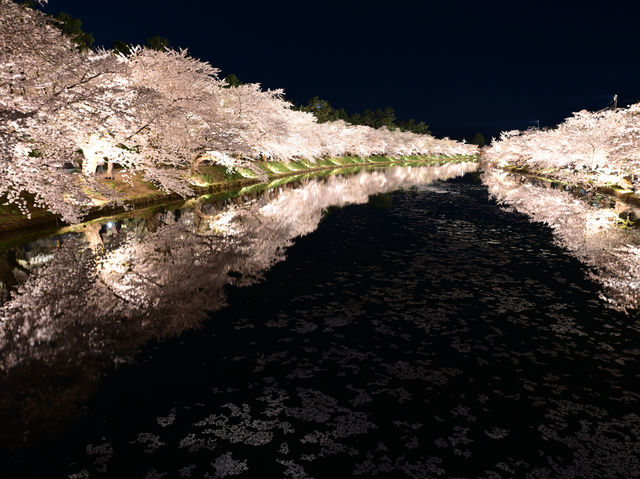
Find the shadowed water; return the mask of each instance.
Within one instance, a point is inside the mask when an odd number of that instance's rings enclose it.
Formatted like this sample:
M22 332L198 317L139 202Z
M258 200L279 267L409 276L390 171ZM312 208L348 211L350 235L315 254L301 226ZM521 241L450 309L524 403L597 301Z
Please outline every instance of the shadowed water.
M143 234L88 234L68 239L3 308L5 332L3 347L4 390L17 394L22 384L30 384L32 407L16 408L5 392L3 408L22 415L37 414L31 429L57 415L66 419L30 446L4 452L5 470L17 477L321 477L634 477L640 474L640 367L640 332L637 320L607 306L605 285L570 253L558 232L495 203L475 175L433 183L432 179L461 175L464 170L406 174L394 183L393 169L376 178L370 174L319 181L224 207L200 205L198 214L161 221ZM207 310L215 310L199 329L192 329ZM64 414L64 404L77 404L77 414ZM43 293L50 284L65 294ZM19 432L22 421L12 421L11 433ZM499 200L510 204L505 188ZM121 364L138 350L133 363Z

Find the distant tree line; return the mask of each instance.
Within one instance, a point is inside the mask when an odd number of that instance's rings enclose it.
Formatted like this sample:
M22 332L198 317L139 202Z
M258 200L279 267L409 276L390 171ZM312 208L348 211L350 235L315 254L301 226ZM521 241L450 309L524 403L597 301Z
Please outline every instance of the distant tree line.
M318 122L321 123L329 121L342 120L350 124L370 126L375 128L386 127L390 130L394 130L409 131L420 134L431 134L429 126L422 121L417 122L413 119L402 121L397 119L394 109L390 107L374 109L366 109L362 112L357 112L349 115L344 108L335 108L328 101L315 96L308 101L306 105L297 107L300 111L304 111L312 113L316 116Z
M479 132L476 132L474 136L469 140L469 143L472 144L482 147L486 146L487 144L486 140L483 134Z
M73 17L65 12L60 12L52 18L51 23L64 33L77 45L79 49L84 50L92 47L95 41L93 34L86 32L82 29L82 20ZM171 47L168 39L158 35L154 35L146 40L145 46L151 49L161 51ZM113 42L112 50L127 55L131 54L131 46L123 41L118 40ZM30 7L36 6L37 2L34 0L22 0L20 3Z

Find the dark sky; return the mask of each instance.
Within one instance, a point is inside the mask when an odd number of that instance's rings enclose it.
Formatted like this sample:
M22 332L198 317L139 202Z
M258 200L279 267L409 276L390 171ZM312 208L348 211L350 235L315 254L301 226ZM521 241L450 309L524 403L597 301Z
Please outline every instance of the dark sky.
M559 0L553 3L513 1L509 4L478 2L409 2L390 0L383 2L302 2L292 3L240 0L196 0L167 2L143 0L50 0L47 12L64 11L83 20L83 28L96 36L97 44L110 47L115 39L139 44L156 33L168 38L173 46L188 47L192 55L206 60L226 74L234 73L246 82L259 82L265 87L284 88L288 98L299 103L317 94L349 112L392 105L401 119L412 117L429 123L436 135L460 138L480 131L489 137L504 129L524 129L540 121L541 126L552 125L579 108L599 109L611 104L613 94L618 92L622 104L640 100L640 2L599 2L595 7L582 3L571 6Z

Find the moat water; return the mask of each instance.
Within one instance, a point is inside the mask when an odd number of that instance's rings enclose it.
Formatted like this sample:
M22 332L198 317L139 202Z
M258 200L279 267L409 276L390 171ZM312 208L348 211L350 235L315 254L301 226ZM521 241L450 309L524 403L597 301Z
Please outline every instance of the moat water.
M6 248L1 266L3 303L0 313L0 476L63 478L283 477L536 478L638 477L640 473L640 324L637 307L635 211L605 198L582 197L501 173L476 173L473 163L338 172L326 178L310 178L194 201L176 210L161 208L82 226L66 233Z

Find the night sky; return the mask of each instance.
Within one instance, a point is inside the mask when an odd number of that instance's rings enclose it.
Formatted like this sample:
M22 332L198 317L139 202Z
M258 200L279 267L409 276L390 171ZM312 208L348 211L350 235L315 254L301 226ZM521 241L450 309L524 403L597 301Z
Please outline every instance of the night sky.
M640 7L637 2L566 6L566 2L513 2L509 4L438 2L339 2L295 3L195 0L178 2L115 0L105 2L81 0L50 0L49 13L64 11L83 20L83 28L95 35L97 45L111 47L114 39L139 44L155 33L168 38L173 46L187 47L192 54L221 69L223 76L234 72L243 82L260 82L264 87L284 89L288 98L300 104L316 94L351 113L367 108L394 106L399 119L425 120L437 136L468 137L478 130L490 138L502 130L535 126L538 119L541 126L552 126L574 111L585 108L595 110L611 105L614 92L619 95L621 105L640 100Z

